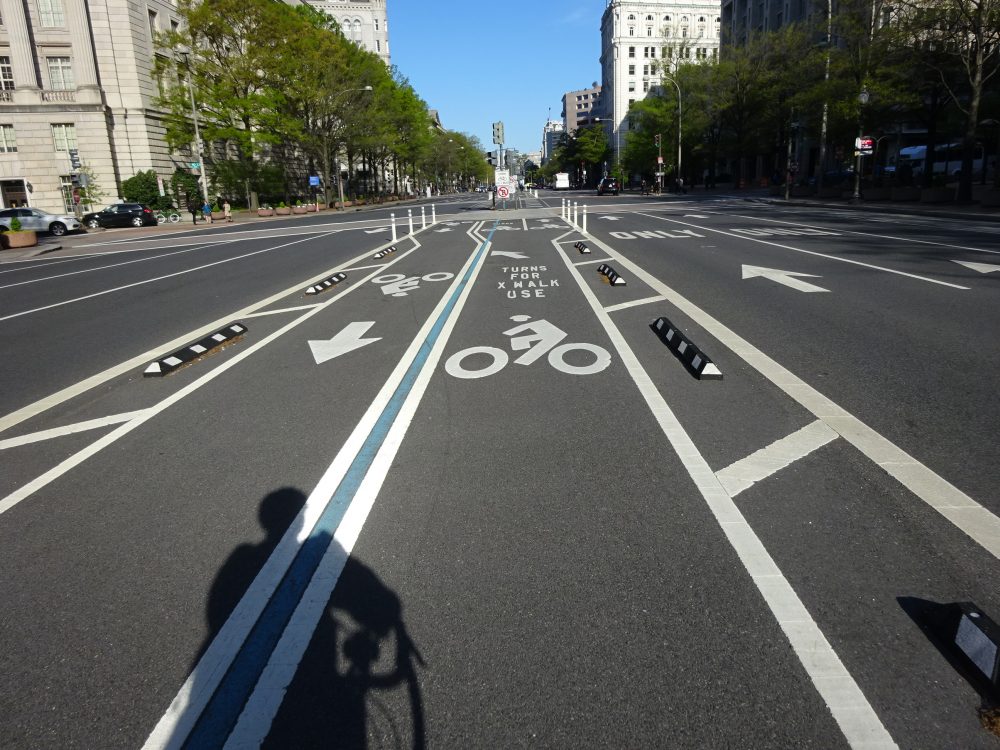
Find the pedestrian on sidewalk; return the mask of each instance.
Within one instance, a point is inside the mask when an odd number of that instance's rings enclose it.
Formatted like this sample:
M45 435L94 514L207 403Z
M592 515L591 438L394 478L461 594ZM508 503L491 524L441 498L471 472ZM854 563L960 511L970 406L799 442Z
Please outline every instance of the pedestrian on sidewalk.
M211 214L212 212L212 208L210 204L206 201L202 207L202 211L204 218L205 222L210 223L212 222Z
M195 195L189 193L186 197L187 206L192 216L192 221L195 226L197 223L197 214L198 212Z
M231 211L231 206L228 200L224 200L222 207L225 218L228 223L232 223L233 219Z

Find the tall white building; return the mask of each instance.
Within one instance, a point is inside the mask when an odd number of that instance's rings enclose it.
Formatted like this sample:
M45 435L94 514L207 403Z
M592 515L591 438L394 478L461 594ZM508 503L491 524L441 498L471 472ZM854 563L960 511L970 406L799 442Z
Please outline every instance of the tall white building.
M390 65L390 57L386 0L287 0L293 5L301 1L328 15L336 21L345 37L379 56L387 66Z
M707 61L717 59L720 45L720 0L609 0L601 22L602 46L602 118L608 118L609 139L617 161L624 142L623 132L630 130L628 111L631 105L662 84L662 75L674 69L679 61Z
M550 158L560 138L564 131L564 127L561 121L549 119L544 127L543 132L541 155L541 165L545 165Z

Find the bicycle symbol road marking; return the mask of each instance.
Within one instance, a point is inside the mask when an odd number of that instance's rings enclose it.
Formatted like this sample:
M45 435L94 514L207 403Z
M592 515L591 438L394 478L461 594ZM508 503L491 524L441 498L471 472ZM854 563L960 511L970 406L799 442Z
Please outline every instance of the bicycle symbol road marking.
M408 277L404 274L388 274L373 279L372 284L381 285L383 294L398 297L407 296L409 292L419 289L419 281L435 282L444 281L454 278L454 274L445 272L437 272L418 277L414 276Z
M530 365L546 354L549 364L558 371L573 375L591 375L601 372L609 366L612 358L608 351L594 344L582 343L560 343L569 334L543 319L532 322L529 315L515 315L510 319L521 324L503 332L507 336L511 337L511 349L516 352L526 351L513 362L526 366ZM452 355L445 363L445 371L454 377L462 379L475 379L491 376L501 371L509 362L508 353L496 347L477 346L464 349ZM584 365L576 365L566 361L566 356L572 352L586 352L593 355L594 362ZM476 355L484 355L491 359L489 363L479 368L464 366L465 359Z

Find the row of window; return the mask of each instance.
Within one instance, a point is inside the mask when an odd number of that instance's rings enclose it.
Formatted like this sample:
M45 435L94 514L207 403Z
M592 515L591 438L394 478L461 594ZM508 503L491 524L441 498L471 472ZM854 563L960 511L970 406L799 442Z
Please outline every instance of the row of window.
M53 123L50 127L55 152L67 152L71 149L77 149L77 141L75 129L75 125L71 123ZM9 153L18 152L14 124L0 124L0 153Z
M705 30L704 26L699 26L697 30L697 38L705 38ZM681 38L688 38L688 27L684 26L680 30L680 34ZM653 27L647 27L647 37L654 37ZM671 36L671 28L665 28L663 36L667 37ZM635 36L635 28L630 26L628 36L633 37ZM716 37L720 37L720 31L717 25L715 32Z
M647 14L644 19L648 22L656 21L652 14ZM665 23L669 23L672 19L670 15L664 15L661 20ZM687 24L689 20L688 16L683 16L679 18L681 24ZM628 21L636 21L637 17L633 14L629 14L627 18ZM707 18L701 15L698 19L698 23L705 23ZM717 17L715 22L719 23L721 19Z
M48 73L48 89L58 91L76 90L70 56L47 56L45 60ZM15 89L15 85L12 64L9 56L0 56L0 90L9 91Z

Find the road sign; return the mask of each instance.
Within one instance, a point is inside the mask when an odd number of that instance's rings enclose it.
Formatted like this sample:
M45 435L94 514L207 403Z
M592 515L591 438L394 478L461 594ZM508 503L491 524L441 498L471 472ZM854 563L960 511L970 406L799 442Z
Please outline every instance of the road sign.
M189 168L194 169L198 169L202 166L200 162L190 162L189 164Z
M158 190L159 196L165 197L165 188L164 183L162 177L157 176L157 180Z
M660 156L658 156L657 159L657 163L661 165L664 163L664 157Z
M311 175L309 178L309 187L318 187L320 184L320 180L319 176Z
M862 155L872 155L874 151L874 146L875 142L873 138L865 136L856 139L855 144L855 150Z
M497 197L503 199L509 198L510 194L510 188L506 185L498 185L497 190Z

